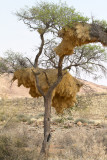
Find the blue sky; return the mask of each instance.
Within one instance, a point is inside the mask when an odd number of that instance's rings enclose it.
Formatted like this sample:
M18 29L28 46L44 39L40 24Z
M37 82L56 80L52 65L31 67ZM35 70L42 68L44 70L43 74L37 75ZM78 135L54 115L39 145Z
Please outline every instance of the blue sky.
M27 55L28 56L32 57L36 54L34 52L35 46L37 46L39 42L38 37L36 34L36 32L30 32L28 28L20 21L18 21L18 19L13 13L20 10L20 8L24 8L26 5L30 7L36 3L37 1L35 0L1 0L0 3L0 56L2 56L4 52L10 49L17 52L21 52ZM69 6L73 6L77 11L81 12L85 16L91 17L91 15L97 19L105 19L107 22L107 0L64 0L44 0L50 2L56 2L56 3L60 1L62 2L66 2L68 5ZM95 83L97 83L106 85L106 79L103 78L102 80L98 80L100 81ZM38 1L39 3L40 1L38 0Z

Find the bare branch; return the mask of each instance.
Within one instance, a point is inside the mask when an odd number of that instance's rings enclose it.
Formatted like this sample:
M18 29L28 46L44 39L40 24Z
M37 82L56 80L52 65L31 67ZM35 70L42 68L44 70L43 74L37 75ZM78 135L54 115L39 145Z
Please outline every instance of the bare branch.
M25 24L31 29L35 30L40 29L38 27L34 27L29 23L31 22L27 22L23 19L24 24Z
M33 63L31 61L27 56L26 58L30 63L33 67L34 67Z

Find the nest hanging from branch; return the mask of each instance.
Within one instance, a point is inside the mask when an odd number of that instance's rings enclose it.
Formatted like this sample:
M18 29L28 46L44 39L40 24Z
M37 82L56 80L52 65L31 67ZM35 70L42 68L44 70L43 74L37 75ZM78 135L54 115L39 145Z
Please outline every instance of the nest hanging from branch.
M32 71L32 70L36 73L40 73L38 76L39 84L44 93L45 93L48 91L49 87L49 85L52 85L57 79L57 75L58 71L55 69L43 69L37 68L39 69L29 68L26 68L18 70L14 73L13 80L13 81L18 80L18 87L20 87L22 85L27 88L30 88L29 93L32 97L38 97L42 96L39 92L37 88L35 77ZM82 85L82 83L77 80L77 79L73 77L67 72L63 77L63 78L56 88L54 89L52 97L52 106L55 108L57 113L62 113L64 109L71 107L76 103L76 95ZM48 82L47 80L48 78Z
M76 46L80 46L86 44L96 42L100 42L105 46L107 46L107 32L103 30L101 26L94 24L80 23L76 23L78 24L74 24L72 28L68 27L67 26L61 29L58 34L60 38L61 36L62 38L62 42L54 49L57 55L59 55L61 57L63 55L71 55L73 54L73 50Z

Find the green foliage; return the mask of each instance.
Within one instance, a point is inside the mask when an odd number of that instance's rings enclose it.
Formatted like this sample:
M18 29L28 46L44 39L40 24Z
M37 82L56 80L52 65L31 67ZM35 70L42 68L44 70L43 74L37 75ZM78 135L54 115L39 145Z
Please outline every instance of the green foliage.
M107 21L103 20L94 20L93 22L98 25L100 25L105 31L107 28Z
M33 6L31 8L27 7L24 9L22 9L18 12L16 14L19 18L19 20L21 20L31 29L35 30L39 32L39 34L46 33L55 33L59 31L62 27L66 26L73 27L74 24L80 22L84 23L88 23L90 19L84 16L80 13L76 11L74 7L69 6L68 7L66 3L58 3L48 2L40 1L42 2L37 3ZM68 69L72 67L72 72L74 69L74 72L78 75L76 76L80 76L80 71L84 71L90 75L93 75L93 78L99 78L99 74L98 77L96 74L99 69L104 75L107 71L107 70L104 64L107 62L107 53L105 49L100 46L96 45L92 45L88 44L90 45L85 45L81 47L76 47L74 53L76 53L71 56L67 57L68 58L67 60L65 56L65 62L63 66L67 64L67 65L70 64L70 67L66 69ZM42 66L45 67L50 68L50 66L57 68L58 61L53 49L56 46L52 46L54 41L53 41L55 37L51 34L50 38L48 41L47 37L43 37L45 42L41 53L45 53L45 57L44 54L39 62L44 65ZM97 20L93 20L93 23L97 24L103 28L105 31L107 28L107 22L103 20L101 21ZM45 62L43 56L44 56L46 60ZM55 42L57 41L56 39Z
M66 26L73 27L74 24L80 22L84 23L88 23L90 19L84 16L80 13L76 11L74 7L69 6L68 7L66 3L61 3L45 2L41 1L35 5L30 8L28 7L24 9L21 9L19 13L18 11L16 14L19 18L21 20L31 29L36 30L40 33L38 34L47 33L54 33L54 35L51 34L50 39L46 39L48 38L46 36L44 40L45 42L41 53L45 53L45 55L41 54L43 55L40 61L39 61L42 65L44 67L50 68L50 66L57 68L58 62L58 58L53 50L53 48L55 48L57 44L57 40L54 40L54 36L62 27ZM73 55L66 58L65 56L64 66L69 65L71 66L68 69L72 67L72 71L74 71L78 77L80 73L80 71L84 71L90 75L93 75L93 78L99 78L99 74L98 77L96 74L99 68L105 75L105 74L107 70L104 64L107 60L107 54L105 50L105 49L100 46L96 45L92 45L88 44L90 45L85 45L81 47L76 47L76 48ZM94 20L93 22L99 25L104 28L104 31L107 27L107 22L103 20L103 21ZM46 60L45 62L43 56L44 56Z
M67 25L71 27L72 27L73 23L76 22L86 22L90 19L89 18L82 16L81 13L77 12L76 12L75 8L71 7L68 7L66 3L55 4L51 2L41 2L39 3L38 3L34 6L31 8L22 9L21 11L16 13L16 14L20 19L21 20L25 21L25 19L27 23L26 24L31 28L32 28L36 29L41 28L43 29L47 27L49 29L56 29L56 30L60 27L66 26Z

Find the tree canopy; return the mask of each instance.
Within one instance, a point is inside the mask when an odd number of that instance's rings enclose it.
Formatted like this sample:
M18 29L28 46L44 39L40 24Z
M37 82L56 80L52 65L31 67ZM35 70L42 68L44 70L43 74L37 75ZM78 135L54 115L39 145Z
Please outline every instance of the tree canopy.
M21 20L32 30L38 31L39 35L40 35L41 43L40 47L38 48L38 52L36 52L37 57L36 55L35 62L37 67L37 63L38 59L40 64L46 68L47 67L52 67L57 68L58 57L57 57L55 51L54 53L54 49L58 44L57 38L58 33L63 27L68 26L72 28L73 27L75 23L81 23L86 24L84 23L89 23L89 18L84 16L80 13L76 11L76 9L72 7L68 7L66 3L55 4L51 2L39 2L41 3L36 3L36 5L31 7L32 8L26 7L25 9L21 9L19 12L15 12L18 17L20 21ZM103 72L105 75L106 68L103 64L102 62L104 62L107 60L105 55L107 51L103 49L103 47L96 45L90 45L92 44L80 47L76 47L74 50L74 54L68 58L68 56L67 56L63 59L65 59L63 63L66 62L64 66L66 66L66 64L69 64L68 69L71 69L71 67L75 68L75 72L78 73L82 70L83 70L87 73L93 74L99 67ZM102 20L103 21L96 20L92 20L92 24L97 25L101 27L103 31L106 31L107 27L107 25L106 21ZM40 60L39 58L42 53L42 57ZM47 35L47 33L49 35L49 39ZM79 62L78 64L76 63Z
M53 29L57 30L67 25L71 27L72 26L74 22L86 22L90 19L88 17L82 16L82 14L78 12L76 12L75 8L71 7L68 7L66 3L55 4L51 2L40 2L30 8L21 9L19 13L18 11L16 14L19 18L19 20L23 20L23 21L28 27L32 29L37 30L40 32L41 32L41 29L48 31L53 31Z

